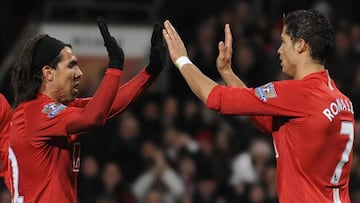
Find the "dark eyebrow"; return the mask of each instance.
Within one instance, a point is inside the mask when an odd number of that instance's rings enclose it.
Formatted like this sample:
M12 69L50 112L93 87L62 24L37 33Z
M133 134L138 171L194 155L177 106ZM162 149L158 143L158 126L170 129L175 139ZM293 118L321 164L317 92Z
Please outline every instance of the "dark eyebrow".
M78 63L78 61L76 60L71 60L68 65L71 67L77 65Z

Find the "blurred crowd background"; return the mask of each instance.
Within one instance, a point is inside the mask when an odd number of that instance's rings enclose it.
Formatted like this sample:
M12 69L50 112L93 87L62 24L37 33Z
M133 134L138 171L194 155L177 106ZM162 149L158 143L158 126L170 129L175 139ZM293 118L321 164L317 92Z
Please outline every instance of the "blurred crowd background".
M80 203L218 203L276 203L276 163L271 136L258 131L247 116L229 115L225 116L209 110L193 95L175 67L169 63L153 86L122 114L111 120L102 128L81 137L81 166L78 191ZM224 23L230 23L234 39L233 48L233 70L248 86L255 87L270 81L288 79L282 74L277 50L279 46L283 15L292 10L313 8L322 12L329 18L336 31L335 48L326 66L339 87L353 102L357 122L355 136L353 162L350 185L352 203L360 203L360 171L359 148L360 122L359 118L360 96L360 0L350 0L316 1L312 0L216 0L210 1L202 0L192 1L188 0L176 1L154 0L47 0L30 1L22 0L3 0L0 4L0 57L2 80L0 90L11 101L8 71L9 52L12 50L29 23L44 22L65 22L94 23L97 16L102 15L108 22L122 24L153 24L169 18L181 35L187 47L190 58L206 75L222 84L221 78L216 70L215 61L218 53L217 44L223 37ZM6 188L1 186L0 202L9 202L9 194Z

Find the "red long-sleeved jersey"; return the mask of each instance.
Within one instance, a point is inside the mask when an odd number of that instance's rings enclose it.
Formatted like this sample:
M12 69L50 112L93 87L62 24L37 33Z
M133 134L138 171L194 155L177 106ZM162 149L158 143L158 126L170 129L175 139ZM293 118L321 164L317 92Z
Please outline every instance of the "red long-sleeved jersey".
M272 133L277 162L277 191L280 202L303 203L350 203L349 192L349 177L352 158L352 151L354 136L354 113L351 101L338 90L326 71L321 71L307 76L301 80L291 80L269 83L257 88L242 88L217 86L211 91L206 103L209 108L219 111L224 114L233 114L254 115L253 119L260 129Z
M109 84L105 85L102 82L98 90L93 98L80 98L70 103L66 106L61 104L54 104L50 98L44 95L40 95L36 100L22 103L15 109L12 121L12 127L10 139L11 146L10 151L10 158L12 177L12 192L15 202L76 202L77 194L77 175L80 165L80 145L76 135L104 122L103 120L96 124L90 124L87 120L97 111L104 113L106 112L106 119L113 117L126 109L131 102L147 89L154 80L155 76L150 75L143 69L140 73L127 83L118 88L113 89ZM109 94L117 94L111 103ZM104 105L112 108L104 111ZM89 109L88 114L84 113L85 108ZM72 120L73 124L69 126L69 120ZM113 78L111 83L117 82Z

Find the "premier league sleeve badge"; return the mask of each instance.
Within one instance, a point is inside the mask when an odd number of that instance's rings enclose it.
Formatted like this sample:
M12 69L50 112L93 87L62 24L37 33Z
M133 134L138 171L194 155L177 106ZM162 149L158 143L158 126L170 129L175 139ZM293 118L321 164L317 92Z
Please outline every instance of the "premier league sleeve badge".
M67 107L68 106L66 106L62 104L58 104L51 102L53 103L49 103L43 106L45 107L42 109L42 113L44 113L48 115L48 118L53 118L59 113Z
M254 92L257 97L261 100L265 102L266 102L271 98L276 98L277 96L277 94L275 90L274 85L273 83L268 83L259 87L255 88Z

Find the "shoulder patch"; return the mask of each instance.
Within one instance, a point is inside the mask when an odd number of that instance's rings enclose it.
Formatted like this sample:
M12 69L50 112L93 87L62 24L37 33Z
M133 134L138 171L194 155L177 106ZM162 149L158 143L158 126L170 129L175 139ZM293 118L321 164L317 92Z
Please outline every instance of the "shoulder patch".
M255 95L261 100L265 102L270 98L276 98L277 96L277 94L274 87L273 83L268 83L259 87L255 88Z
M66 108L68 107L62 104L58 104L51 102L53 103L49 103L43 106L45 107L42 109L42 113L43 113L47 114L49 118L53 118L59 113Z

